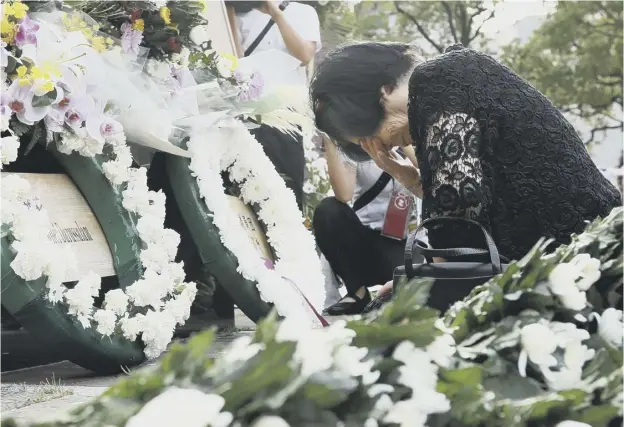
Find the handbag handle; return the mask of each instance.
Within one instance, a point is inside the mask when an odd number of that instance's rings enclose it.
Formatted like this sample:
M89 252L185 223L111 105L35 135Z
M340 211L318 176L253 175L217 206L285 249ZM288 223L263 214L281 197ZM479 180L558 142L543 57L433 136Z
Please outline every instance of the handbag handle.
M426 257L435 257L446 258L472 256L489 254L494 275L502 273L501 258L495 243L491 236L483 226L475 221L463 218L447 217L437 217L435 218L430 218L420 223L418 227L408 237L405 249L405 271L409 278L414 275L413 265L412 261L413 257L414 248L416 248L416 254ZM441 222L461 222L473 225L479 228L483 232L488 250L472 248L458 248L438 249L424 248L416 239L416 234L427 225Z

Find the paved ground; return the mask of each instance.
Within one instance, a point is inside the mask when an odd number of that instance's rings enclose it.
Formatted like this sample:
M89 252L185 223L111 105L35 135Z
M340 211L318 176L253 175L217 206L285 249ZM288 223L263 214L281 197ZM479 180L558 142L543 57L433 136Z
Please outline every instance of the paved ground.
M12 417L25 421L33 421L42 422L58 417L76 405L83 403L105 391L107 387L114 383L121 376L97 377L91 372L68 361L63 361L56 363L4 372L0 376L1 385L0 390L2 418ZM211 357L218 357L232 340L240 336L251 334L256 326L237 309L235 319L236 331L220 334L213 345L211 351Z

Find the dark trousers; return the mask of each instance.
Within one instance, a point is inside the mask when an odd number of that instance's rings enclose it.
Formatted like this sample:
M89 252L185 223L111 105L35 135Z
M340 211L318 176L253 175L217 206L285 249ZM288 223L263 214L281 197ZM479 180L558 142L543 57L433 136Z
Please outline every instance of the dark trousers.
M392 279L395 267L403 264L403 256L405 245L405 240L401 241L382 236L379 231L373 230L363 225L351 207L333 197L328 197L322 201L316 209L313 218L313 227L316 240L319 247L334 271L344 282L348 293L352 295L360 288L383 284Z
M265 153L272 162L276 170L284 180L287 187L294 192L299 209L303 210L303 192L305 161L303 145L303 140L300 135L294 136L286 134L272 127L266 125L262 125L251 132L263 147Z

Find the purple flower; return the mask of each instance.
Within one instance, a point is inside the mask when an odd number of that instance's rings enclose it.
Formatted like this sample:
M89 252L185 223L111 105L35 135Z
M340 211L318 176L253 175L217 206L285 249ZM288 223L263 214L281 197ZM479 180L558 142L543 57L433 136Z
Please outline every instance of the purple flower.
M253 101L259 99L263 92L264 82L262 77L259 73L254 73L251 78L247 84L245 89L239 94L239 101L245 102L246 101Z
M94 103L93 99L86 95L82 95L84 96L70 98L65 111L65 123L72 128L77 128L81 127L83 123L94 108ZM61 105L62 109L65 105Z
M90 112L86 120L85 127L90 137L101 143L113 140L123 134L123 128L121 124L110 116L104 113L105 105L104 103L98 103Z
M50 108L49 106L43 107L35 107L32 105L34 94L31 86L20 86L16 79L7 90L3 92L0 101L0 105L11 110L21 122L28 125L32 125L45 117Z
M91 115L87 118L86 127L88 134L94 139L100 142L111 141L109 140L115 139L123 133L123 128L121 124L108 115L95 113Z
M131 53L137 55L139 52L139 48L141 43L143 39L143 32L133 29L131 23L124 23L121 27L122 34L121 43L123 52L127 54Z
M37 42L36 33L39 29L39 25L37 21L30 19L27 14L19 23L17 32L15 36L15 42L16 46L20 48L28 44L36 45Z

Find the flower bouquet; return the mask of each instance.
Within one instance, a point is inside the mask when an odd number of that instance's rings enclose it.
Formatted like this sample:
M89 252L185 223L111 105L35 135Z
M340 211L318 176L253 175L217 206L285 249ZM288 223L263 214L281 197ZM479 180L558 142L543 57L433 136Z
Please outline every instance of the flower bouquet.
M85 328L92 328L103 337L118 336L131 341L141 339L148 357L157 357L171 340L175 326L185 322L196 293L195 283L186 283L183 265L175 261L179 237L175 231L164 228L165 194L149 190L145 168L135 168L129 142L191 158L190 168L196 173L200 191L212 213L224 243L240 259L239 273L259 283L262 298L277 305L279 313L309 320L312 316L299 313L293 301L304 301L302 291L318 309L324 300L321 272L311 234L305 229L300 212L282 205L296 206L292 197L248 129L254 125L240 121L250 117L289 132L303 132L311 121L293 106L284 89L265 89L261 74L232 57L212 51L208 42L198 42L192 25L203 23L198 2L32 2L10 1L2 3L2 95L0 99L1 148L2 162L9 165L36 143L53 144L61 154L77 153L94 161L122 200L123 208L132 214L132 228L141 239L140 260L144 270L141 279L125 289L109 290L100 306L93 305L100 292L100 278L90 273L70 289L62 283L72 265L71 254L56 250L45 238L49 223L45 210L36 209L28 183L17 176L2 178L2 236L9 239L15 256L10 268L26 282L42 278L46 281L48 302L65 304L70 315ZM270 267L252 254L224 199L220 171L229 169L242 187L244 201L262 206L262 219L269 228L269 238L281 261ZM189 152L172 142L178 143L189 136ZM296 247L287 242L297 234ZM282 293L280 284L291 291Z
M379 312L335 323L327 329L310 329L287 319L280 322L274 315L262 322L254 334L237 339L216 361L207 357L215 333L207 331L192 338L187 344L173 346L158 364L133 372L91 402L76 408L59 421L45 423L46 427L74 426L79 427L177 425L204 427L373 426L514 426L603 427L621 425L623 397L622 378L622 311L614 307L622 306L622 208L615 209L606 219L593 222L583 234L573 237L572 243L546 255L547 242L539 242L524 259L511 264L506 272L474 290L471 295L442 315L424 306L431 284L426 280L414 281L403 286L398 297ZM9 419L2 425L18 425Z

